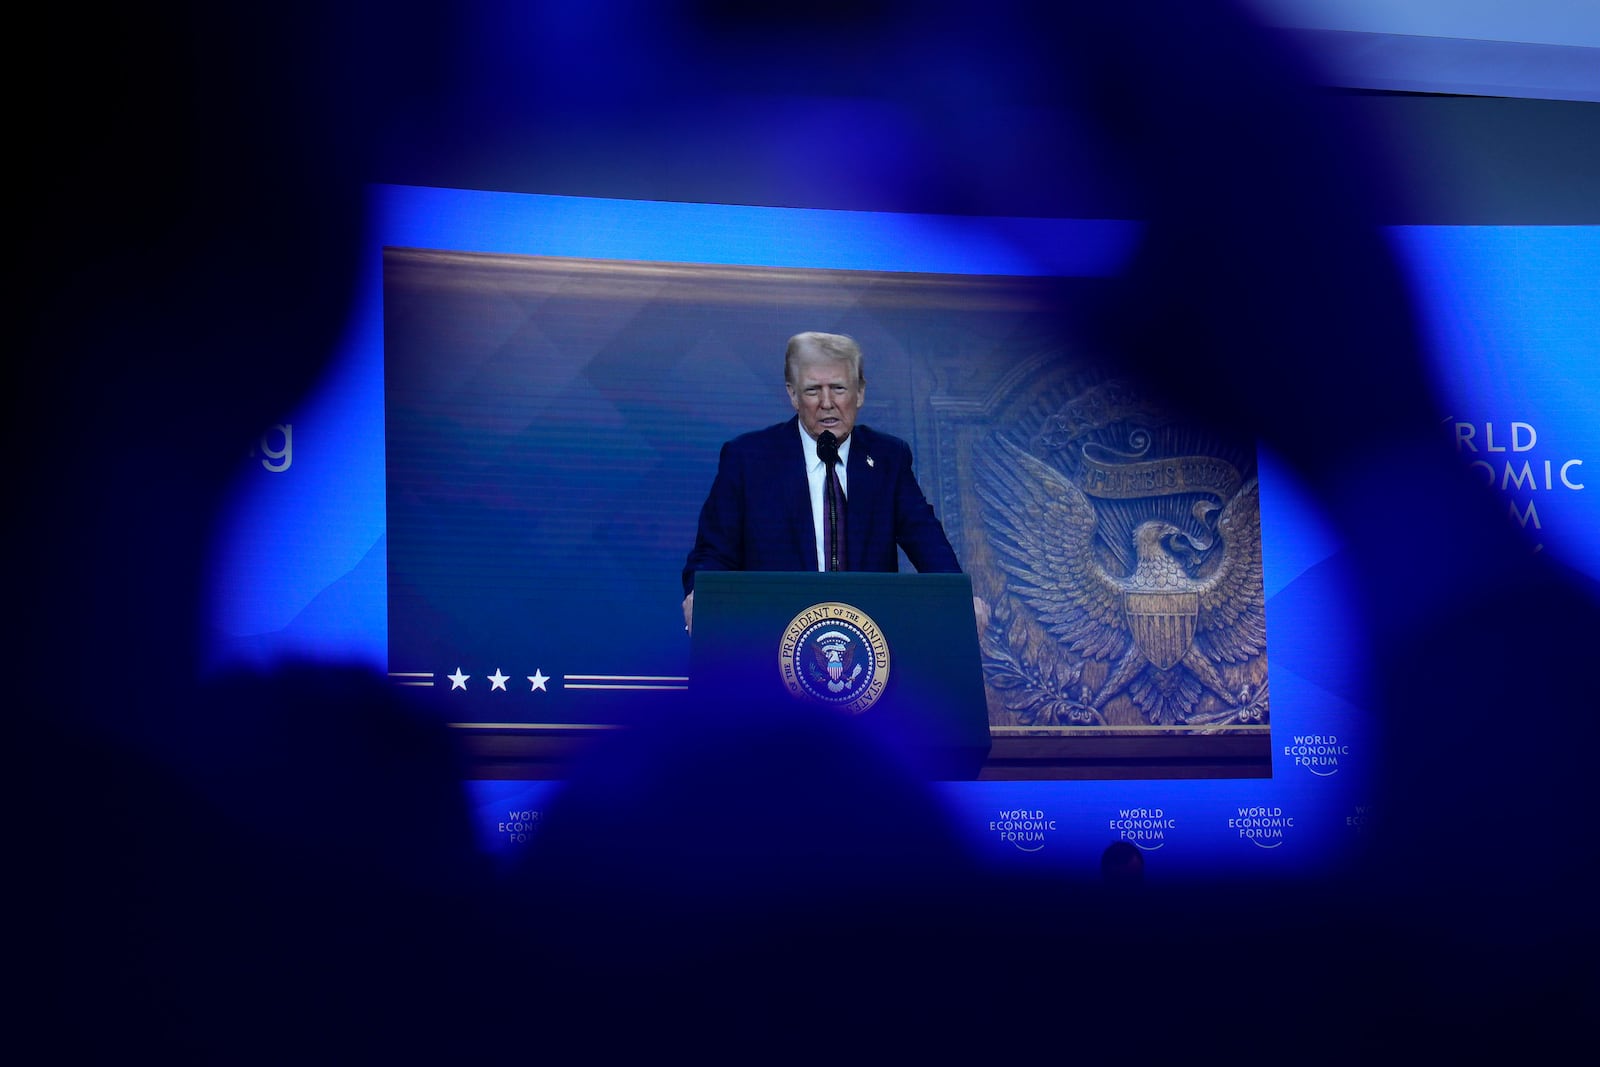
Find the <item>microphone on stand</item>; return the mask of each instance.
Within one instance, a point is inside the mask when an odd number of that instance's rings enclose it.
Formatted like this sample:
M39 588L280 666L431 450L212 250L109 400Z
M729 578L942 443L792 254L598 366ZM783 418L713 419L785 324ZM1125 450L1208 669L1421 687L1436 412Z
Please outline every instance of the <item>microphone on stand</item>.
M825 430L817 437L817 454L826 466L823 494L824 520L824 570L837 571L846 569L844 529L844 496L837 469L840 458L837 437L830 431Z
M817 437L817 455L825 464L833 464L839 461L838 441L832 431L825 430Z

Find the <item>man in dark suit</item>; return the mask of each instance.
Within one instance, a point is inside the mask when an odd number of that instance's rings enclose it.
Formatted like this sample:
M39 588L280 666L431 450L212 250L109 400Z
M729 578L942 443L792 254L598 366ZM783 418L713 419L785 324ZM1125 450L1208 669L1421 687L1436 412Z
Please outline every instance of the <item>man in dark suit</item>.
M717 475L700 515L696 541L683 570L685 624L692 629L694 577L699 570L786 571L840 569L896 572L901 547L919 572L959 572L960 565L940 523L913 476L911 448L903 440L855 423L866 392L861 353L856 341L844 335L810 332L791 337L785 355L785 383L796 416L788 421L738 437L722 446ZM831 523L825 524L830 490L842 498L843 536L833 545ZM828 456L835 453L839 484L830 488Z

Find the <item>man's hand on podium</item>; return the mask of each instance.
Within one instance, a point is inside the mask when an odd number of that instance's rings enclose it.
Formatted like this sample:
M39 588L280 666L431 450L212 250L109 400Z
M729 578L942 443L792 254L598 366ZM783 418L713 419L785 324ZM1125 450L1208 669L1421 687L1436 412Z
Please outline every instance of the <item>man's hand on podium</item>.
M685 631L692 634L692 622L694 594L692 590L684 599L682 603L683 613L685 624Z

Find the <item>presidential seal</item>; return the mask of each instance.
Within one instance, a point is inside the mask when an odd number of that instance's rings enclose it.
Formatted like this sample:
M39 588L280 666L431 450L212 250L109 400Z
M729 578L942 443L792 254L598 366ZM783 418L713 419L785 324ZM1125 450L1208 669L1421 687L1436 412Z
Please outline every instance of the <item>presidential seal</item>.
M798 613L784 630L779 649L779 668L787 689L797 697L831 706L857 715L870 709L881 697L890 673L890 654L884 635L874 621L859 609L844 603L830 602L813 605Z

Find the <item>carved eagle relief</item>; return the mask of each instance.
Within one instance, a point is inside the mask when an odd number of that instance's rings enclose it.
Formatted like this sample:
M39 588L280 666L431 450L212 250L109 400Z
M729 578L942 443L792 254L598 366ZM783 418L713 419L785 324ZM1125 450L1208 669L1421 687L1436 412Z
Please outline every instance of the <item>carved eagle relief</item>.
M997 565L1005 573L1007 590L1027 605L1060 646L1081 660L1102 661L1109 669L1097 691L1083 691L1079 701L1099 710L1125 689L1149 723L1186 724L1194 721L1204 686L1220 699L1223 710L1202 719L1207 724L1262 719L1262 693L1245 684L1236 689L1225 681L1218 664L1242 664L1265 649L1258 483L1252 477L1223 505L1207 502L1196 507L1196 518L1211 534L1197 537L1164 519L1148 518L1132 527L1132 569L1125 573L1107 563L1128 554L1097 549L1097 539L1106 536L1095 506L1081 488L1059 470L1002 438L975 450L976 486Z

